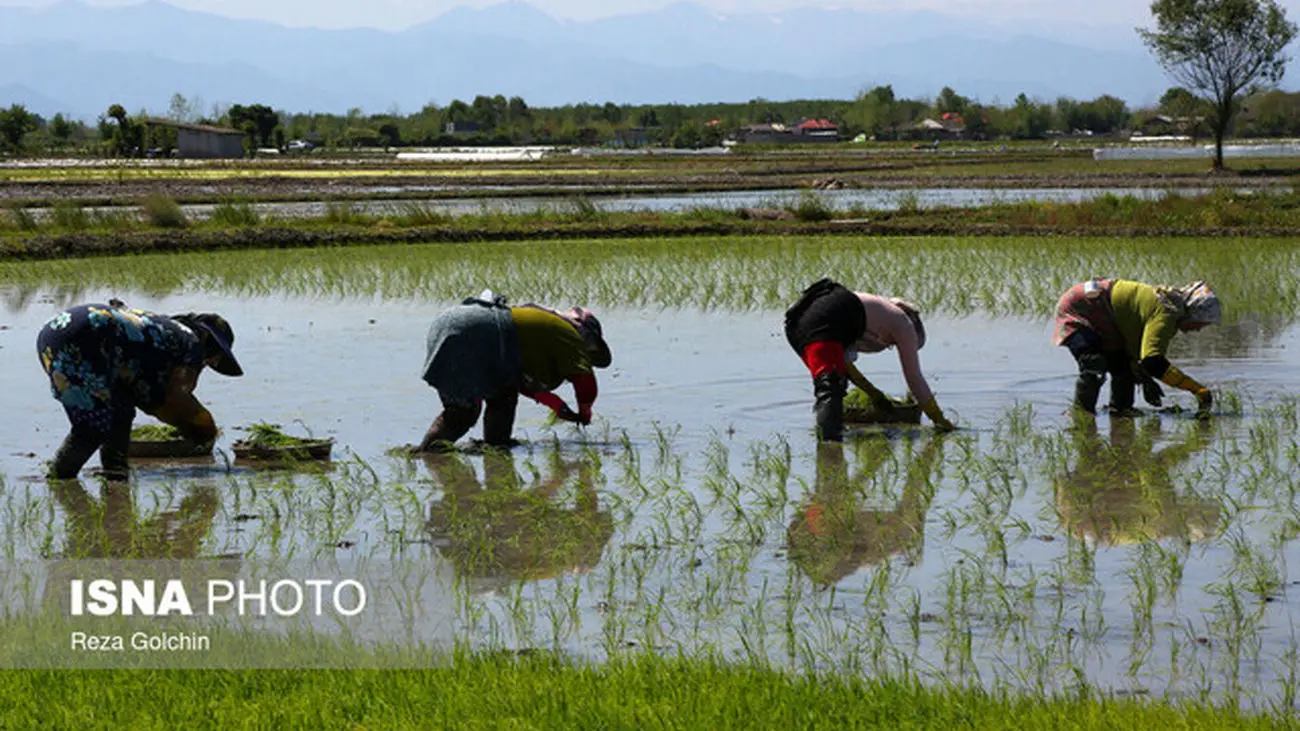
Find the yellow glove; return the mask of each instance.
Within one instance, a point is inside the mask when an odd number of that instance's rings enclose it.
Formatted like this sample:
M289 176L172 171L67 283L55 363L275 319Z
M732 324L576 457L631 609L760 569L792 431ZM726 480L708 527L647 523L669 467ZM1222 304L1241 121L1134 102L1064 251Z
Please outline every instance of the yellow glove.
M1188 376L1175 366L1170 365L1161 379L1166 384L1192 393L1198 399L1198 411L1200 416L1208 416L1213 403L1212 393L1200 383Z
M944 431L955 430L956 426L945 417L937 403L937 399L932 398L921 405L921 409L926 416L929 417L936 427Z
M1203 385L1188 376L1175 366L1169 365L1161 379L1167 385L1197 394L1207 390Z

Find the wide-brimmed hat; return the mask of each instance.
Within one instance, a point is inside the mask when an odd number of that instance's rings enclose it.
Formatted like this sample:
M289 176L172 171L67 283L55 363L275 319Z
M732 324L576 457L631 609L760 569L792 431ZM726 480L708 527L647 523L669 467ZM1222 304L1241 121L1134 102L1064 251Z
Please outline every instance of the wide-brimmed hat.
M224 375L235 377L243 375L243 370L232 351L234 336L232 328L224 318L214 313L191 313L184 315L179 315L172 318L189 326L203 341L205 352L205 359L216 358L215 362L211 364L212 369Z
M605 368L610 366L612 362L612 354L603 336L603 329L597 317L590 311L580 307L573 307L571 311L579 330L592 353L590 359L593 366L599 368Z

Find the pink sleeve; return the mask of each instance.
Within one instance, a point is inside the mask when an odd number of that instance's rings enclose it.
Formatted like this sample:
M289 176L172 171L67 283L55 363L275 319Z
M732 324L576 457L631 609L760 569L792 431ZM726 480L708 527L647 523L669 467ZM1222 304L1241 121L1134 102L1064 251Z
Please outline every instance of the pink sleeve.
M596 379L593 374L582 374L571 378L574 387L579 409L579 415L589 420L591 415L592 406L598 395L598 388Z
M541 404L550 408L558 414L568 410L567 406L559 396L551 392L538 392L534 393L525 393L525 395Z
M895 343L898 352L900 363L908 389L919 403L923 404L933 398L933 394L921 370L919 359L918 343L915 331L911 326L909 321L909 327L900 329L896 334Z

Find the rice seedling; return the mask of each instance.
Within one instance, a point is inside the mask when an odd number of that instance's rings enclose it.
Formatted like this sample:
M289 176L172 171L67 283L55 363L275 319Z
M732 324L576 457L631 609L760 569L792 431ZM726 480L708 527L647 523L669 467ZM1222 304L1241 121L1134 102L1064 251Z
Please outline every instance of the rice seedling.
M409 201L401 204L394 218L402 226L436 226L446 224L452 220L451 216L446 213L427 203L415 201Z
M220 201L212 210L209 216L209 222L218 226L248 228L258 226L261 222L261 217L252 204L247 201L232 199Z
M352 202L343 202L331 201L326 204L323 222L330 225L363 225L371 223L373 219L358 210Z
M111 259L66 260L0 264L0 280L19 287L83 288L130 287L155 292L186 288L250 296L262 294L455 301L487 280L503 292L528 292L540 300L579 301L593 305L662 306L733 310L784 308L806 284L829 272L851 272L845 283L868 282L879 292L905 293L927 312L1044 318L1066 288L1089 273L1112 272L1150 283L1176 283L1207 278L1231 306L1224 311L1229 323L1245 317L1271 323L1272 332L1285 326L1300 308L1300 256L1287 240L1242 238L1226 248L1219 240L1100 239L1086 242L1037 238L852 240L838 237L807 238L755 237L609 241L502 243L475 246L449 245L352 247L313 250L308 259L299 251L245 251L204 254L134 256L125 270ZM1217 340L1211 335L1186 339L1187 347L1240 348L1241 338Z
M141 220L135 211L106 208L101 208L93 211L91 217L93 227L110 231L125 231L138 228Z
M50 220L53 225L65 230L78 232L88 230L92 225L92 217L81 206L71 202L59 202L50 210Z
M579 196L569 200L566 216L568 220L583 222L589 222L601 220L605 214L598 204L594 202L589 198L584 196Z
M8 207L7 213L8 223L19 231L30 232L38 230L40 225L33 213L27 209L19 205L12 205Z
M908 191L899 195L896 200L897 211L901 214L906 215L915 215L921 212L920 200L916 193Z

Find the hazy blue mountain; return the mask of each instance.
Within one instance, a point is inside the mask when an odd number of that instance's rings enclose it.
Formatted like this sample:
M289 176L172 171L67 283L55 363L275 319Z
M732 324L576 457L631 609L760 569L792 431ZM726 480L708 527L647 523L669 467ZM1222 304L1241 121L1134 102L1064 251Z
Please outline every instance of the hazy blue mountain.
M199 96L208 103L264 102L286 110L413 110L432 100L441 104L482 94L520 95L533 105L597 102L684 103L848 96L873 85L891 82L899 95L929 98L946 85L978 100L1008 102L1021 92L1044 99L1115 94L1134 104L1150 103L1170 84L1128 28L1036 25L1014 29L931 12L874 12L808 9L778 13L719 15L685 2L654 11L592 21L558 20L519 0L480 9L460 8L402 32L303 29L187 11L154 0L130 7L98 7L67 0L44 8L0 7L0 85L19 85L74 114L94 116L112 101L162 112L173 92Z
M7 108L15 104L23 105L28 111L48 118L61 111L65 112L73 108L72 106L55 100L48 96L37 92L21 84L0 84L0 108Z
M894 81L896 93L907 97L933 96L935 79L964 95L989 103L1009 104L1020 93L1048 101L1064 95L1087 100L1106 93L1126 100L1133 106L1153 103L1171 83L1149 56L1138 52L1102 51L1026 36L993 41L950 36L865 49L848 62L850 66L867 70L881 69L880 78L890 82L890 69L905 69Z
M272 100L277 107L298 110L340 110L359 103L379 108L386 99L361 89L339 91L323 86L311 86L276 78L251 65L234 62L202 64L175 61L138 52L87 51L68 44L49 42L0 46L0 86L12 84L35 90L42 96L68 105L55 110L89 120L103 113L111 103L120 103L133 113L144 108L157 114L165 111L173 92L198 96L212 104L256 100Z

